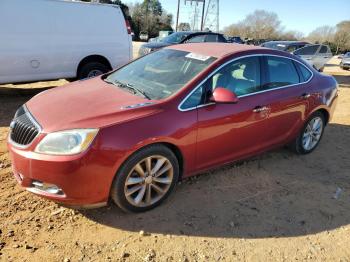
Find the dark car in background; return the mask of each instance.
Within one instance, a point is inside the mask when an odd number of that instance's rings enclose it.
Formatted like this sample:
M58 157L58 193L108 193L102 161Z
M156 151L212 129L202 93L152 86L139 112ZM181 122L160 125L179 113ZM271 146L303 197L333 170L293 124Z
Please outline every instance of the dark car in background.
M244 44L244 41L240 38L242 37L236 36L227 36L226 38L228 43L233 43Z
M145 55L151 52L174 44L193 43L214 42L218 42L227 43L226 39L221 33L205 32L182 31L180 31L182 32L176 32L164 38L157 42L153 42L147 43L141 46L139 52L139 56Z
M262 44L260 45L263 47L265 47L287 52L291 53L298 49L303 47L309 44L308 42L300 41L269 41Z

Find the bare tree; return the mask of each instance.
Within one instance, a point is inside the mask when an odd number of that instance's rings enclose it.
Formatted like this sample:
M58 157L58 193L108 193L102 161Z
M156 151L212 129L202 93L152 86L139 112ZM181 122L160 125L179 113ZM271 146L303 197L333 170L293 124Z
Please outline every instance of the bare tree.
M224 29L224 33L231 36L238 35L245 38L262 39L273 39L278 38L282 30L281 23L276 13L270 12L263 10L257 10L252 13L247 15L245 19L229 26Z
M343 51L348 50L350 49L350 21L343 21L336 25L337 29L337 30L334 36L334 43L336 46L336 53L338 53L340 49L341 50Z
M310 33L307 37L306 39L311 42L316 43L321 43L332 42L334 37L335 32L335 28L334 27L325 25L317 28Z
M268 12L264 10L257 10L250 14L243 20L243 22L247 27L250 31L251 38L258 39L263 39L274 38L278 37L279 33L281 30L281 23L276 13L270 12Z
M291 30L289 31L280 33L279 37L278 38L282 40L287 40L294 41L302 39L304 35L303 34L302 32L293 30Z

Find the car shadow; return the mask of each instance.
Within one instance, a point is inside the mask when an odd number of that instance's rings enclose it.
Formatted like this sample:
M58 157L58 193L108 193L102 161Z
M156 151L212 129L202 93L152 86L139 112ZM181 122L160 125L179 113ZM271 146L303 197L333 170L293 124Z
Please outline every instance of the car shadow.
M350 142L350 126L330 123L318 148L311 154L299 156L287 149L281 149L264 154L248 161L226 166L183 181L172 194L170 198L157 208L144 213L134 214L126 214L114 205L94 210L79 211L87 218L98 223L111 227L136 232L142 230L149 233L154 233L208 237L243 238L256 238L298 236L333 230L350 223L350 179L348 173L350 166L350 156L348 146Z

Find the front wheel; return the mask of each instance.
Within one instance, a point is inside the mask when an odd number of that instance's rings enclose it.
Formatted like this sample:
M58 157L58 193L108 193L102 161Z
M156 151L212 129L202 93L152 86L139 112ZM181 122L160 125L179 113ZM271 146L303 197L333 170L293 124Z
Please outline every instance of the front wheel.
M309 119L306 123L303 128L294 142L292 146L295 151L299 154L307 154L312 152L318 145L322 137L324 131L325 123L325 119L324 115L320 112L315 112Z
M143 149L137 152L133 155L125 162L117 173L112 186L111 193L111 197L118 206L125 211L132 212L140 212L149 210L157 206L166 199L173 189L179 177L179 166L177 158L169 148L161 145L154 145Z

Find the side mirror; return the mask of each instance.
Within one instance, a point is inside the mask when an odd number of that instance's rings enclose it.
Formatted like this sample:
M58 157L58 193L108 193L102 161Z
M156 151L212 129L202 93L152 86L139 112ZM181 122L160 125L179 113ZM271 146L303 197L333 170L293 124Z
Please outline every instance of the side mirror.
M210 101L217 103L236 103L238 102L238 98L237 95L233 92L225 88L219 87L217 87L214 91L212 96L210 99Z

